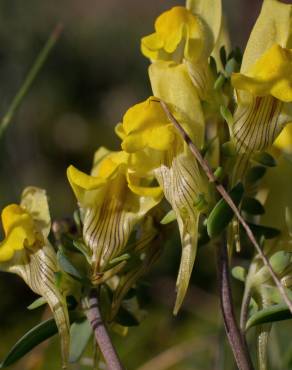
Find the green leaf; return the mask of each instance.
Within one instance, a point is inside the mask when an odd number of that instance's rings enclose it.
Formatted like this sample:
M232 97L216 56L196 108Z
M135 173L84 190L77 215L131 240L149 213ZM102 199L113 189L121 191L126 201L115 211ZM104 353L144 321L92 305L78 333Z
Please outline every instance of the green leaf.
M45 299L42 297L40 297L38 298L30 304L27 308L29 310L33 310L40 307L41 306L46 304L47 303Z
M226 64L225 69L225 74L227 78L230 78L233 72L238 72L239 68L239 64L238 63L235 59L236 58L230 58Z
M221 73L220 73L214 84L214 89L217 91L221 89L226 81L226 80L225 76Z
M232 270L232 276L236 279L242 282L246 282L245 281L247 274L246 270L241 266L235 266Z
M227 107L223 105L221 105L220 108L220 113L223 118L227 123L229 126L233 126L232 125L234 121L232 114L228 108L229 107Z
M253 184L259 181L264 176L266 172L266 168L262 166L255 166L251 168L250 168L247 173L246 178L247 183L252 184Z
M251 215L260 215L265 213L265 210L263 206L257 199L249 197L245 197L242 202L241 209L247 213Z
M80 358L85 350L88 343L92 335L92 329L88 320L86 318L85 320L79 321L74 322L71 327L70 332L70 349L69 362L72 363L77 362Z
M261 324L290 319L292 318L292 315L287 305L283 303L280 304L274 305L273 305L259 311L252 315L247 322L246 326L246 330L247 330L254 326Z
M217 76L217 67L215 58L212 56L210 56L209 61L210 68L214 76Z
M258 239L262 238L263 237L266 239L272 239L276 237L281 233L278 229L271 227L260 225L249 223L248 224L252 231Z
M277 163L273 156L270 154L266 152L262 152L254 155L252 159L258 163L264 166L269 167L274 167L278 164Z
M234 143L230 141L226 142L222 145L222 151L225 156L230 157L234 157L237 153Z
M74 240L73 243L74 247L80 252L81 252L86 259L89 264L91 265L91 252L90 250L82 241L78 240Z
M214 171L214 175L218 181L219 180L222 179L224 172L223 168L220 166Z
M233 217L233 211L225 201L224 199L221 199L216 205L210 214L207 221L207 230L210 237L215 237L219 235L227 226ZM238 206L243 196L244 190L242 183L238 183L230 192L229 194L233 201Z
M22 337L17 341L1 364L0 368L5 368L11 365L21 358L39 344L49 338L58 333L58 330L54 319L52 318L39 324L30 330ZM75 312L70 314L70 322L72 323L81 318L79 314Z
M130 327L139 325L139 324L138 320L134 317L132 313L131 313L122 306L121 306L115 318L115 322L123 326Z
M162 219L159 223L165 225L170 223L176 220L176 215L174 211L175 210L170 210Z
M62 249L59 249L57 253L57 257L58 263L62 270L78 280L83 280L84 277L82 275L78 270L72 263L68 258L64 252L63 253Z
M224 67L225 67L227 60L226 50L224 46L223 45L220 49L219 54L220 52L220 59L223 66Z

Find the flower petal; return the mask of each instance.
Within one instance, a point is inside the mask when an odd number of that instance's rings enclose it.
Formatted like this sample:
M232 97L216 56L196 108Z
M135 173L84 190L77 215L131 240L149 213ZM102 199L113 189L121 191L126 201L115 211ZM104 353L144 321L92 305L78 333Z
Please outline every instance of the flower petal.
M30 186L24 189L22 195L20 204L27 212L33 216L34 221L34 225L37 227L38 231L42 233L44 237L47 237L49 234L51 226L51 221L46 191L42 189L35 187Z
M53 313L60 336L61 340L61 344L63 365L66 366L68 360L69 350L69 331L70 327L67 307L65 299L61 294L55 284L55 274L58 270L57 265L56 255L52 246L48 242L43 247L32 253L26 251L19 256L17 262L9 266L7 270L20 276L33 291L45 298Z
M285 123L289 122L289 118L282 113L283 107L283 103L271 96L259 97L255 98L251 97L251 102L247 104L239 104L234 116L234 122L232 126L232 136L235 142L236 148L239 153L253 152L263 150L272 145L272 144L283 128Z
M177 314L185 296L189 283L196 255L197 248L199 211L194 206L195 200L198 194L202 193L205 189L199 169L191 154L187 152L169 156L167 161L154 171L160 185L163 189L166 198L171 205L176 215L177 220L180 232L182 247L182 253L179 271L176 285L177 287L177 297L173 313Z
M249 70L264 53L275 44L278 44L283 47L288 48L292 48L291 28L292 20L292 5L285 4L277 0L264 0L260 14L252 31L245 50L242 63L241 73L247 73Z
M153 94L171 106L173 113L186 130L194 142L200 147L202 147L204 135L204 119L199 98L196 89L195 89L189 76L185 65L179 65L167 62L158 62L152 64L149 68L149 73Z
M206 28L204 33L205 37L204 43L205 47L205 56L209 57L215 45L219 35L221 26L222 14L222 7L221 0L186 0L186 7L191 10L194 15L199 17L203 22Z
M286 102L292 102L292 50L283 48L276 44L275 44L263 54L252 67L248 70L247 74L238 73L232 74L232 84L236 89L248 91L255 96L264 96L271 95L280 100Z

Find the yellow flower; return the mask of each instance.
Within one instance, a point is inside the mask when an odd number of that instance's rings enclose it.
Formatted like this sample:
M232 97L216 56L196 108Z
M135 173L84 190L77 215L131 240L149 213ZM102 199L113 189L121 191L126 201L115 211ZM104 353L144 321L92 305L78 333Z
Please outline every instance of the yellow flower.
M162 196L162 192L160 188L151 186L152 179L148 177L142 179L130 173L127 168L128 154L124 152L110 152L104 148L100 148L95 154L94 163L91 175L88 175L71 166L67 170L68 179L78 201L83 214L83 236L86 243L92 252L93 279L95 280L102 275L103 269L110 260L122 254L131 233L135 225L145 216L148 211L159 203Z
M159 61L160 65L159 68L169 69L175 64L184 64L184 68L196 89L199 96L202 100L212 100L211 98L213 83L213 76L209 67L208 59L216 45L222 45L219 35L224 35L223 24L221 20L222 13L221 0L206 1L198 0L196 2L188 1L188 9L181 6L177 6L161 14L157 19L155 23L155 33L141 39L141 49L143 54L147 57L155 64Z
M141 49L143 54L147 57L153 60L172 60L180 63L185 58L190 61L197 60L202 51L203 45L203 32L200 20L184 7L181 6L177 6L159 15L155 23L155 33L154 33L141 39Z
M245 51L240 73L233 74L232 83L236 90L238 105L234 117L234 123L232 127L232 133L238 152L243 153L250 153L270 147L286 123L291 122L292 108L292 53L291 46L292 6L273 0L265 0L259 17L255 25Z
M197 246L199 212L194 205L198 195L206 191L206 187L196 162L182 139L169 122L157 98L151 97L145 101L130 108L124 116L122 123L117 126L117 132L121 138L123 150L129 153L129 165L132 171L139 176L154 175L164 192L165 197L171 205L176 215L182 243L182 257L177 282L177 297L174 312L178 312L186 293L196 254ZM190 121L178 111L172 112L179 118L184 117L183 125L192 138L197 141L196 134L196 125L192 126ZM160 132L160 136L155 134Z
M0 269L19 275L34 292L44 297L52 311L61 337L62 355L64 366L67 362L69 347L69 321L66 302L64 297L60 293L55 284L55 274L58 270L57 263L56 254L48 239L51 224L47 200L45 191L41 189L33 187L28 187L23 192L20 205L14 204L9 205L3 210L1 215L5 238L0 244Z

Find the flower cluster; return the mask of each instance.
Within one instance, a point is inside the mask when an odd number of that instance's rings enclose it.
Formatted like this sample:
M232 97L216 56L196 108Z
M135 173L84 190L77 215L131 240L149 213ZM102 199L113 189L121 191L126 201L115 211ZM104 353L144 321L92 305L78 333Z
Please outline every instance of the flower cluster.
M188 0L186 6L177 6L161 14L155 22L155 32L141 39L141 52L150 60L149 73L153 96L129 108L114 130L122 142L119 151L111 151L102 147L95 153L91 173L87 174L72 166L67 169L67 176L78 203L82 231L77 237L89 266L89 284L96 286L106 283L110 286L115 285L110 317L114 317L126 292L157 258L162 248L164 224L176 219L181 239L181 257L176 286L177 292L174 313L179 311L187 291L196 256L201 227L205 227L216 201L213 190L185 141L168 118L161 102L165 103L170 111L214 169L223 165L224 181L230 188L240 180L246 185L242 208L249 222L256 221L262 206L255 197L260 188L253 186L263 172L252 166L255 160L269 167L270 154L262 153L270 148L292 117L292 6L276 0L264 0L261 12L251 34L242 60L236 51L230 51L228 35L222 15L221 0ZM43 296L52 309L62 340L63 357L65 362L68 355L69 321L65 296L56 285L55 274L60 268L55 250L49 241L50 219L45 191L37 188L28 188L24 191L20 205L11 204L2 211L2 219L5 237L0 246L1 269L19 274L34 292ZM239 225L228 224L228 237L231 254L234 241L240 239ZM291 132L286 128L276 142L278 148L290 150L286 143L291 143ZM256 262L257 281L266 281L263 275L264 267ZM285 255L285 271L290 273L290 256Z

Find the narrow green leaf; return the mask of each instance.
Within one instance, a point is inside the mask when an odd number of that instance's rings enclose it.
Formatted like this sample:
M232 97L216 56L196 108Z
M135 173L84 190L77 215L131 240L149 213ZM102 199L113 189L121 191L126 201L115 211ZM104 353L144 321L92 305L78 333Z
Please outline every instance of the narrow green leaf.
M81 252L86 259L89 264L91 265L91 252L89 248L81 241L77 240L74 240L73 243L74 247L80 252Z
M255 166L251 168L250 168L247 173L246 178L247 183L252 184L253 184L259 181L264 176L266 172L266 168L262 166Z
M165 225L170 223L176 220L176 215L174 211L172 210L170 210L162 219L159 223Z
M264 166L269 167L274 167L278 164L277 163L273 156L270 154L266 152L262 152L254 155L252 159L256 162Z
M265 323L268 323L290 319L292 318L292 315L289 309L286 304L283 303L270 306L264 309L257 312L250 317L246 325L246 330L247 330L254 326Z
M226 79L224 75L220 73L214 84L214 89L217 91L221 89L226 81Z
M210 237L215 237L219 235L227 226L233 217L233 212L229 206L222 198L216 205L210 214L207 221L207 230ZM242 198L244 191L243 184L239 183L230 191L229 195L237 206L238 206Z
M222 151L225 156L230 157L234 157L237 153L234 143L230 141L226 142L222 145Z
M219 54L220 52L220 59L223 66L224 67L225 67L227 60L226 50L224 46L223 45L220 49Z
M210 68L214 76L217 76L217 67L215 58L212 56L210 56L209 61Z
M70 349L69 362L72 363L77 362L80 358L85 350L88 343L92 335L92 329L88 320L86 318L85 320L79 321L74 322L71 327L70 332Z
M223 118L227 123L229 126L233 126L232 125L234 121L232 114L228 108L226 106L222 105L220 107L220 113Z
M139 325L139 324L138 320L134 317L132 313L131 313L122 306L121 306L115 318L115 322L123 326L130 327Z
M236 279L242 282L245 282L246 277L247 273L245 269L241 266L235 266L232 270L232 276Z
M222 167L220 166L214 171L214 175L218 181L219 180L223 177L224 172Z
M62 270L64 271L73 277L79 280L81 280L84 278L78 270L72 263L61 249L59 249L57 253L57 257L58 263Z
M276 237L281 233L280 230L279 230L275 228L262 225L252 224L254 223L249 223L249 227L250 227L252 231L258 239L261 239L263 237L266 239L272 239Z
M263 206L257 199L249 197L244 197L243 201L242 202L241 209L247 213L251 215L261 215L265 213L265 210Z
M1 364L0 368L5 368L11 365L21 358L39 344L49 338L58 333L58 330L54 319L52 318L39 324L27 332L24 336L19 339L9 352ZM70 314L70 322L72 323L81 318L79 314L75 312Z
M230 58L226 64L225 69L225 74L227 78L230 78L233 72L238 72L239 68L239 64L238 63L235 59L236 58Z
M40 307L41 306L46 304L47 303L45 299L42 297L40 297L38 298L30 304L27 308L29 310L33 310Z

